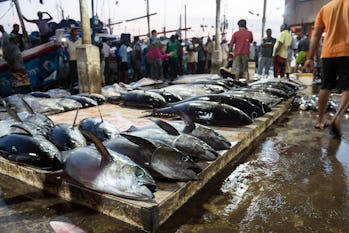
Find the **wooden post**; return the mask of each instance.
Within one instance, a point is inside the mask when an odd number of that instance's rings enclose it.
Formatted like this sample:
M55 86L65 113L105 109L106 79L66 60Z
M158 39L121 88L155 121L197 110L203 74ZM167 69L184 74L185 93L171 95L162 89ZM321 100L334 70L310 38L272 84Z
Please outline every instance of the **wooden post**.
M262 23L262 32L261 37L263 40L264 36L265 27L266 19L266 10L267 0L264 0L263 10Z
M81 21L82 33L82 39L83 45L77 48L76 55L77 53L77 62L79 85L79 89L80 93L101 93L101 86L100 65L100 61L99 48L91 44L91 35L90 22L88 13L88 9L86 0L79 0L80 6Z
M91 35L90 22L88 12L88 8L86 0L79 0L80 6L81 28L82 26L82 43L85 44L91 44Z
M215 35L215 39L214 50L212 56L212 61L211 72L209 73L215 74L219 74L219 69L222 63L222 55L220 45L220 33L219 29L220 23L220 0L216 0L216 16Z
M25 40L23 40L25 48L26 49L28 49L30 47L28 37L28 33L27 33L23 19L22 13L19 5L17 0L13 0L13 1L15 5L18 16L22 29L23 35L23 39Z

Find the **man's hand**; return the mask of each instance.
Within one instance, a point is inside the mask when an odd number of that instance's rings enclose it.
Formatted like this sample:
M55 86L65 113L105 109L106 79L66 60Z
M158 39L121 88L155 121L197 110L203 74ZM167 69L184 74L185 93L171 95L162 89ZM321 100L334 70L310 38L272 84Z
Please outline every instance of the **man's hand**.
M308 72L312 72L314 69L314 63L313 59L308 59L310 58L306 59L306 60L304 64L304 69Z

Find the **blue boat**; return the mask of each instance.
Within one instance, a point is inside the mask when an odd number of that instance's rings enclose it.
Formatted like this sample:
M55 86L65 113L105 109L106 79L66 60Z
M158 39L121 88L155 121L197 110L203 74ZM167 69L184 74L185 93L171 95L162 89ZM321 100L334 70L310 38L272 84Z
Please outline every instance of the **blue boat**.
M46 43L27 50L23 51L22 55L24 62L25 68L29 76L33 89L37 90L44 89L57 83L59 78L60 60L63 51L61 45L54 42L48 42ZM7 63L4 61L0 61L0 89L1 97L7 96L12 93L12 80L9 72Z

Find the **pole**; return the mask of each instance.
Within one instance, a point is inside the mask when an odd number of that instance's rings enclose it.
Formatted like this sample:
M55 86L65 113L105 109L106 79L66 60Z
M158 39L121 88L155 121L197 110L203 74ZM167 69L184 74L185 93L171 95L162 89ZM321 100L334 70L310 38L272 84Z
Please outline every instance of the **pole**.
M265 25L266 21L266 10L267 0L264 0L263 10L262 25L262 38L264 38Z
M150 33L150 24L149 9L149 0L146 0L146 4L147 18L148 33L149 38L151 34Z
M88 13L88 8L86 0L79 0L80 6L80 12L82 31L82 40L83 44L91 44L91 34L89 18Z
M13 0L14 3L16 8L19 19L22 29L23 33L23 37L24 37L26 43L28 40L28 36L24 23L23 18L20 7L17 0Z
M95 36L95 25L94 10L94 0L91 0L91 4L92 16L92 37L93 43L95 39L94 40Z
M187 28L187 19L186 15L187 17L186 12L186 5L183 7L185 7L184 12L185 16L184 14L184 25L185 23L184 27ZM185 30L185 42L187 39L187 30Z

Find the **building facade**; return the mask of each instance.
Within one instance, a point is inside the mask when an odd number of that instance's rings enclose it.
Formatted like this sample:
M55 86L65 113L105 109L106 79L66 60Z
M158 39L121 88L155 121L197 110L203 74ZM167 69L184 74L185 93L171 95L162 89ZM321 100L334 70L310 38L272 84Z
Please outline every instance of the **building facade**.
M307 34L311 35L313 28L313 24L315 20L317 14L321 7L332 0L285 0L284 22L291 26L291 30L298 35Z

